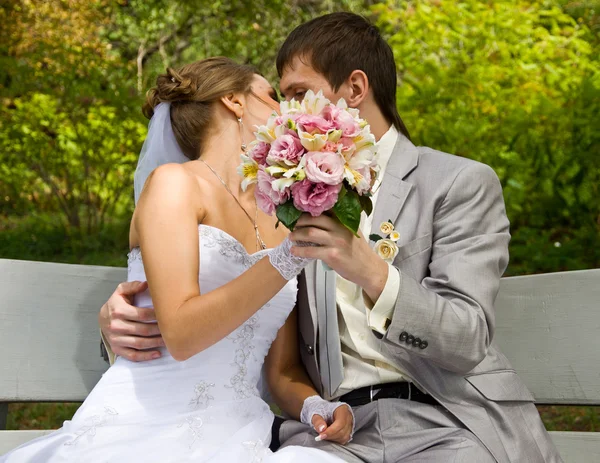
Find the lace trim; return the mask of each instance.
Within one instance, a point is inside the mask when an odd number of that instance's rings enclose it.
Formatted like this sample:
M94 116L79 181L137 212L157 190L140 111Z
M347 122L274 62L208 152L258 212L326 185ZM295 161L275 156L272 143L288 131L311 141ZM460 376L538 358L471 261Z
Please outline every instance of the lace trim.
M236 333L235 338L227 338L238 344L238 348L234 351L234 360L233 365L237 367L237 372L230 378L230 384L224 387L233 388L235 395L238 400L242 400L259 395L256 384L247 381L248 371L247 362L252 354L254 347L253 342L255 335L255 329L259 327L258 323L258 317L255 315L246 321Z
M127 255L127 259L128 265L134 262L138 262L143 263L141 253L140 247L136 247L131 250Z
M203 243L205 247L212 248L218 247L221 255L226 258L240 263L247 268L251 267L264 257L264 253L272 251L270 249L262 250L250 255L242 244L233 237L222 230L215 227L199 224L199 231L200 237L206 239ZM141 252L139 247L135 247L127 254L128 264L135 262L143 263Z
M84 426L75 432L76 437L69 441L63 444L67 446L75 445L79 440L85 436L87 436L89 441L95 437L98 428L102 427L109 423L113 422L118 413L113 407L105 406L103 415L93 415L85 420L90 423Z
M242 244L230 235L223 231L217 228L209 226L200 226L200 236L205 239L204 246L211 248L217 247L221 255L226 258L241 264L247 268L251 267L264 257L263 250L253 254L249 254Z

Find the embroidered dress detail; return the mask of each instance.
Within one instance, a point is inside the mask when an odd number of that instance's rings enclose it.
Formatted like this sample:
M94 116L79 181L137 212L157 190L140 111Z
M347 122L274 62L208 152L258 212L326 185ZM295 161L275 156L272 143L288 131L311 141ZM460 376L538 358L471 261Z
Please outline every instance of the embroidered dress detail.
M196 384L194 388L194 392L195 396L190 400L189 405L193 410L203 410L208 408L210 401L214 400L214 397L209 393L209 389L215 387L215 383L209 383L206 381L201 381L200 383Z
M249 441L243 442L243 446L248 449L250 454L249 457L253 458L248 463L261 463L266 455L268 447L260 438L256 441Z
M187 426L189 437L191 442L189 445L190 450L197 442L201 440L202 436L202 432L203 422L202 418L198 417L191 417L186 419L184 423L182 423L177 427Z
M225 386L234 389L235 395L238 400L246 399L252 396L258 396L258 391L255 383L248 381L248 368L247 363L251 358L253 351L255 347L252 342L255 336L255 330L260 326L257 324L258 318L256 315L252 317L237 330L234 337L229 337L236 346L233 365L237 367L237 371L230 380L230 384Z
M113 407L105 406L103 415L93 415L86 420L90 423L82 427L77 431L75 433L76 437L73 439L64 443L67 446L75 445L78 441L84 437L87 437L88 442L93 439L96 435L98 428L104 426L109 423L113 422L118 413Z

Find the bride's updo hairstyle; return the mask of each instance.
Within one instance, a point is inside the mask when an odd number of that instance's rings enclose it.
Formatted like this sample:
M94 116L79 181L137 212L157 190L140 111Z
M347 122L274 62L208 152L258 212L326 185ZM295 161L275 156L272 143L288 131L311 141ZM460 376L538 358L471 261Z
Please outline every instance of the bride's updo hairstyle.
M213 104L223 97L233 93L250 93L253 79L257 72L252 66L239 64L226 57L214 57L194 62L177 69L167 68L167 73L158 76L155 87L148 90L142 112L149 120L154 112L154 107L163 102L170 102L170 117L175 138L184 154L191 160L198 159L202 151L208 128L212 119Z

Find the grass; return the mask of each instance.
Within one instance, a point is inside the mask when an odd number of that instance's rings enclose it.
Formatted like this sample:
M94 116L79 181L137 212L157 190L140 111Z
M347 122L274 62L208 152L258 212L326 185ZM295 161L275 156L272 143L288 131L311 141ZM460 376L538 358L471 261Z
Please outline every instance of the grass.
M0 258L77 264L115 266L121 267L126 266L126 255L129 248L128 241L129 218L121 218L108 223L102 231L87 236L74 232L69 233L65 231L59 217L48 215L34 215L24 217L0 217Z
M84 237L65 234L59 218L47 215L32 215L27 217L0 217L0 258L96 265L125 266L128 246L128 218L124 218L108 223L104 230L91 236ZM62 426L63 421L71 419L80 404L76 403L15 403L9 405L7 429L19 430L34 429L55 429ZM600 432L600 407L542 406L538 406L541 416L548 430L555 431L581 431ZM515 267L516 273L521 273Z
M70 419L79 407L80 403L15 403L9 405L9 411L7 429L12 430L47 429L56 429L62 426L63 422ZM562 406L537 406L544 423L548 431L567 431L600 432L600 407Z

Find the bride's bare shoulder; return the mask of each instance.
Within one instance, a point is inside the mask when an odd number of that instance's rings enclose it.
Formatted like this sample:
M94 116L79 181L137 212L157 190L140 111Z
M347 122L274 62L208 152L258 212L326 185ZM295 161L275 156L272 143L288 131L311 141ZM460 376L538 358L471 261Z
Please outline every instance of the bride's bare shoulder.
M201 223L205 213L202 201L202 185L203 181L183 164L165 164L155 169L148 177L144 186L133 215L131 225L130 241L136 241L136 230L139 225L140 219L150 216L155 216L163 211L168 212L183 211L192 212L198 217L198 223Z
M144 186L138 202L138 208L151 201L155 207L159 203L169 203L174 206L183 202L191 206L194 205L202 188L203 180L200 178L184 164L173 164L161 165L153 171L149 176Z

